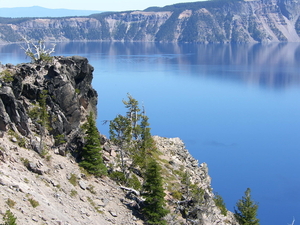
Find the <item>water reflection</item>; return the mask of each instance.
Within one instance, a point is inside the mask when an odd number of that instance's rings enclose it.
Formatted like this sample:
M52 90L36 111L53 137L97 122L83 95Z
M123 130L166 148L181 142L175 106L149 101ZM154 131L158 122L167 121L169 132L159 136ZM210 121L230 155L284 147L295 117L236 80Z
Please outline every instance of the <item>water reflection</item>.
M58 43L56 47L56 55L72 55L76 54L85 56L106 57L110 57L110 60L119 60L121 55L123 61L130 60L134 63L149 62L149 63L164 64L166 63L175 64L180 68L191 70L200 68L193 68L193 65L202 65L201 71L192 71L191 75L203 76L216 79L229 80L270 88L286 88L300 85L300 79L298 63L300 62L300 43L246 44L186 44L170 43L166 44L158 43L131 43L97 42L70 42L68 43ZM0 61L3 63L18 63L28 61L25 57L24 53L16 43L11 45L0 45ZM184 67L189 65L189 69Z

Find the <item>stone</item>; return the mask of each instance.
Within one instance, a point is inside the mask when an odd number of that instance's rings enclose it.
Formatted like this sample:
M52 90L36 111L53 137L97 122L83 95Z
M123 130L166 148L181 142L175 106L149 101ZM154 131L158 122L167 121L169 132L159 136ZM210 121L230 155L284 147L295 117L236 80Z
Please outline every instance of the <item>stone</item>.
M109 212L113 217L117 217L118 216L116 212L112 210L109 210Z
M32 216L32 220L35 222L38 222L38 218L36 216Z
M87 187L84 181L83 180L79 180L79 182L78 183L81 188L81 189L86 190Z
M36 173L40 175L43 175L43 171L42 170L38 168L36 164L32 162L29 162L27 167L29 171L30 170L32 172Z
M59 182L55 180L51 179L50 181L53 186L56 187L59 185Z
M11 141L15 143L19 141L15 138L17 137L13 137L12 136Z

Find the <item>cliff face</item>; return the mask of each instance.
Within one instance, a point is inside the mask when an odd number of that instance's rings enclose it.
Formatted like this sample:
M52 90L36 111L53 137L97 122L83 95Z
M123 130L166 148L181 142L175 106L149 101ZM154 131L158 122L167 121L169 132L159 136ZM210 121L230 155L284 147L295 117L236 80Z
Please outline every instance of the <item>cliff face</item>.
M161 8L149 8L144 11L140 11L94 14L87 18L83 18L29 19L4 19L0 20L0 39L5 42L12 42L20 40L22 35L38 40L43 39L53 41L90 40L113 41L148 41L171 42L300 42L300 2L292 0L253 0L233 1L213 1L178 4Z
M41 151L37 144L39 138L34 134L43 130L43 127L52 127L44 135L50 135L54 137L60 137L61 141L66 142L65 149L61 149L62 152L72 151L72 143L82 135L78 130L82 122L86 120L86 115L90 112L96 113L97 93L91 86L93 67L89 65L87 59L81 57L75 56L73 57L64 58L58 57L54 58L52 63L40 64L22 64L17 66L11 65L6 65L0 68L1 77L0 86L0 131L7 131L12 130L18 133L28 140L32 148L39 152ZM41 110L43 110L39 103L43 98L45 95L44 100L46 104L44 109L47 114L47 118L41 118ZM49 123L43 125L42 119L49 119Z
M18 224L31 224L35 223L56 224L144 224L144 219L140 211L140 207L143 203L143 198L130 188L122 187L108 177L98 178L88 175L81 170L76 162L79 158L84 142L84 132L81 125L86 122L86 117L91 111L96 115L97 94L91 85L93 68L85 58L77 56L71 57L54 57L52 62L36 64L32 63L21 64L16 66L9 64L1 66L0 71L0 208L0 214L4 214L9 208L17 218ZM231 212L222 212L215 202L208 173L208 166L204 163L200 164L189 154L180 138L169 138L153 137L159 151L158 162L162 168L167 207L171 211L165 218L169 224L190 224L213 225L237 224ZM106 165L118 170L120 151L106 138L102 136L103 155ZM138 168L134 168L137 178L141 183L143 179ZM130 157L125 160L130 161Z

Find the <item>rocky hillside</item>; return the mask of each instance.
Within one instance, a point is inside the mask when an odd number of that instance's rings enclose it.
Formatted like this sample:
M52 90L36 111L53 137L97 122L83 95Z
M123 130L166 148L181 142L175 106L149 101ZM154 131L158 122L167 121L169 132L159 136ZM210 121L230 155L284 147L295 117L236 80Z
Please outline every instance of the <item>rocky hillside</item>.
M10 64L2 65L0 69L0 169L0 213L4 214L9 208L16 217L18 224L102 224L144 224L144 219L139 207L143 204L143 199L138 192L130 187L122 187L108 177L96 178L88 174L78 166L85 140L82 126L86 121L86 117L91 111L96 115L97 93L91 86L93 74L93 69L86 58L76 56L72 57L54 57L49 63L26 63L15 66ZM212 190L208 173L208 166L204 163L200 164L189 154L180 138L171 138L153 137L159 151L157 159L162 168L167 205L170 212L165 218L169 224L193 224L214 225L237 224L232 213L221 207L216 202ZM105 137L100 137L104 152L103 157L107 166L111 167L118 163L120 151ZM143 183L143 178L136 172L139 181ZM138 171L138 168L132 170Z
M178 4L159 8L155 7L149 8L143 11L135 11L95 14L88 17L60 18L22 18L16 19L0 18L0 39L3 42L15 42L20 40L22 35L38 40L41 39L52 41L69 41L78 40L111 41L182 42L199 42L203 43L214 42L300 42L300 2L291 0L212 0L210 1Z

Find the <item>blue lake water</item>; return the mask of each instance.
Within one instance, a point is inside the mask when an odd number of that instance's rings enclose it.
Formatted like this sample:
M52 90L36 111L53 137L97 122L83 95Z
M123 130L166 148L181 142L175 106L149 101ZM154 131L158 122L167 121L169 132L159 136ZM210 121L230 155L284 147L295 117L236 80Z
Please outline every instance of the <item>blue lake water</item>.
M247 187L251 187L253 199L259 203L259 217L262 225L289 224L295 216L296 221L300 221L300 66L300 44L240 44L236 45L222 44L169 44L147 43L62 43L57 45L55 55L80 55L88 58L90 63L95 67L93 85L99 94L98 113L98 127L103 134L108 135L108 125L104 126L101 121L113 119L118 113L126 113L122 101L129 93L145 106L153 135L168 137L180 137L185 143L187 148L197 160L208 163L213 189L223 197L229 210L233 211L235 204L243 195ZM0 46L0 62L5 63L17 63L29 61L18 45Z

